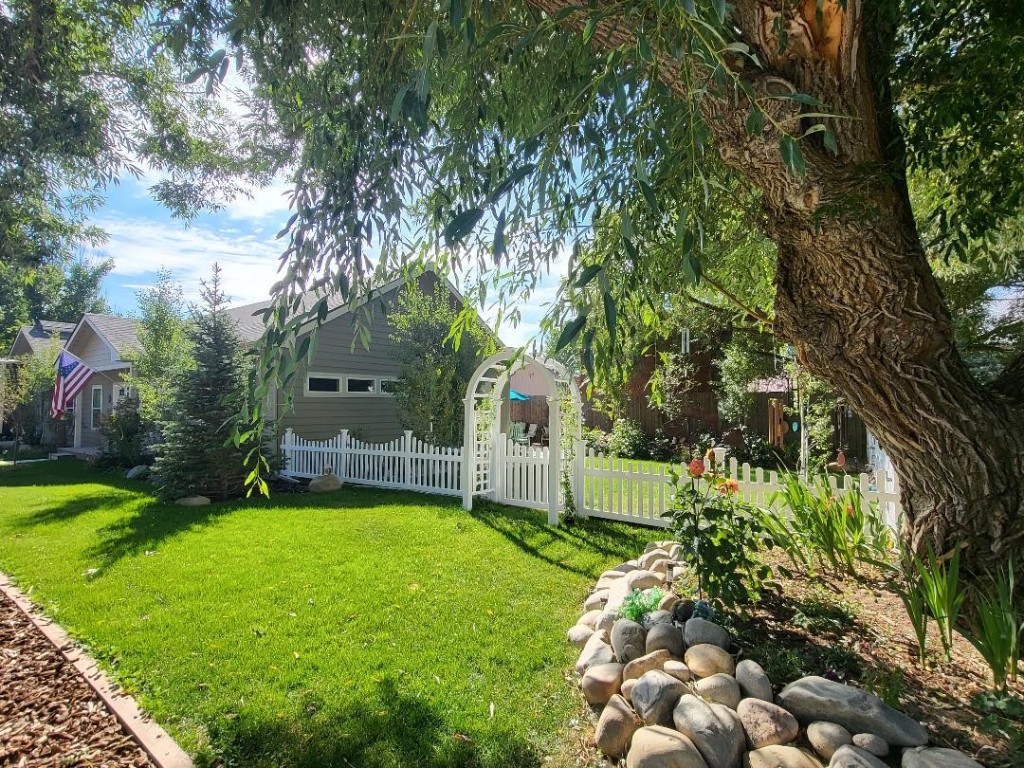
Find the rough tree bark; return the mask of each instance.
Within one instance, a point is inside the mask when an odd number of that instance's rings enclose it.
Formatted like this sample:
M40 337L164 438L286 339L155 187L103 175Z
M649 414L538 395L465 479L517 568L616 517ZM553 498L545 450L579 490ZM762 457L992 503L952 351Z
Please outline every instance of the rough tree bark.
M769 124L760 135L749 136L745 126L749 103L743 96L706 96L700 107L725 162L763 192L765 232L778 244L776 328L794 345L800 362L843 394L892 457L899 475L908 538L919 551L930 545L942 554L965 544L964 563L977 574L1000 559L1024 555L1024 392L1019 377L1011 376L988 388L977 383L956 349L950 316L920 241L911 210L899 136L883 67L895 33L895 20L872 17L872 3L848 0L845 10L829 0L818 18L815 0L796 4L774 0L736 0L732 18L746 43L765 64L765 70L739 73L758 98L794 91L811 95L845 118L831 121L840 151L834 155L812 139L801 142L808 173L802 178L789 173L779 150L780 134ZM606 49L636 42L628 21L611 15L597 26L592 44ZM766 100L773 117L794 136L805 130L796 101ZM683 98L690 98L677 61L660 56L660 77ZM527 0L550 15L572 4L572 0ZM782 54L774 31L782 26L789 43ZM564 23L581 27L586 15L569 16Z

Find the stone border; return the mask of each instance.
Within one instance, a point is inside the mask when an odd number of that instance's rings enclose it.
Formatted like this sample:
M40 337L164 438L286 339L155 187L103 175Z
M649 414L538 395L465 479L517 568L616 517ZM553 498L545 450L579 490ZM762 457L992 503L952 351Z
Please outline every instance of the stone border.
M193 761L169 735L154 721L143 713L133 697L119 690L92 658L57 624L43 615L36 605L15 585L6 574L0 571L0 589L28 618L33 624L75 668L105 705L158 768L194 768Z

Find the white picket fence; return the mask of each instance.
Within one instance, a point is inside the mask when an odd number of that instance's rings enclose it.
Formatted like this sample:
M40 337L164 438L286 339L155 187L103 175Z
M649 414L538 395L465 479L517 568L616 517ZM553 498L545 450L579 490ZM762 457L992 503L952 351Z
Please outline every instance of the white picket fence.
M343 481L385 488L402 489L456 496L461 495L463 451L459 448L442 448L419 440L409 431L390 443L372 444L354 440L346 429L330 440L312 441L299 437L290 429L285 432L281 446L285 474L295 477L311 478L321 474L330 466ZM607 457L578 445L572 482L577 510L583 515L630 522L654 527L666 527L671 523L664 515L672 506L674 488L667 464ZM551 490L549 447L516 444L501 434L493 451L486 451L475 459L486 464L494 482L486 496L496 502L537 509L548 508ZM841 484L834 475L829 481L835 493L857 487L866 503L877 503L886 522L896 529L900 512L899 490L892 474L883 469L873 474L847 475ZM750 503L768 507L773 493L783 488L777 472L740 465L732 458L718 469L738 481L740 498ZM676 471L685 477L686 465L676 465Z
M329 467L345 482L386 488L410 490L456 496L461 494L462 449L436 446L414 437L412 431L406 431L402 437L387 443L376 444L363 442L350 437L347 430L342 430L336 437L321 441L307 440L296 435L292 429L287 429L282 439L281 450L284 467L281 473L293 477L311 478L321 475Z

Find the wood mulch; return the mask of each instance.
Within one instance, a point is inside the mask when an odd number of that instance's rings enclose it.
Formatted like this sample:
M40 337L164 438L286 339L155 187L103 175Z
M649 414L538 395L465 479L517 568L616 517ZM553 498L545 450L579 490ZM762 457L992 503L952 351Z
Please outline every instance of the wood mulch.
M153 764L78 672L7 596L0 593L0 765L33 768L41 766L94 768L151 768Z

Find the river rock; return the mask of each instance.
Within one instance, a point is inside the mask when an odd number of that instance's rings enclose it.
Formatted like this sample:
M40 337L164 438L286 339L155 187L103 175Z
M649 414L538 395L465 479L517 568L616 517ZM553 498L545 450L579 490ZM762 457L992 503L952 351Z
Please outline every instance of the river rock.
M149 465L141 464L132 467L125 472L125 477L128 479L143 479L149 475L151 471Z
M638 678L649 671L657 669L662 669L665 663L673 658L666 650L660 650L645 655L626 664L623 676L625 680Z
M626 768L707 768L707 764L691 741L683 735L669 728L657 726L642 727L634 733L631 746L626 761Z
M702 618L693 617L685 622L684 637L687 646L706 644L714 645L727 650L730 646L731 640L729 633L723 628L712 622Z
M682 599L673 606L673 617L674 621L680 624L684 624L692 617L696 602L689 598Z
M806 733L808 741L817 753L826 760L830 760L838 749L842 746L852 744L852 737L849 731L841 725L826 721L815 721L808 725Z
M607 602L609 594L608 590L600 590L592 593L586 600L583 607L585 611L598 610L602 610Z
M676 604L680 602L679 596L674 593L670 592L668 594L664 595L659 603L658 608L660 610L664 610L672 613Z
M644 617L643 622L644 628L649 631L653 626L660 624L672 624L672 616L670 612L662 610L657 610L651 612Z
M688 682L693 678L686 664L676 659L669 659L661 666L662 670L683 682Z
M689 647L685 653L684 660L692 674L698 678L707 677L714 674L721 673L732 675L735 671L735 662L730 654L717 645L707 644L700 644Z
M735 676L744 697L757 699L768 702L774 702L774 696L771 683L767 675L758 663L750 659L744 659L736 664Z
M848 743L838 748L831 757L829 768L888 768L884 762L867 751Z
M719 704L710 704L691 694L684 694L673 709L673 721L676 729L691 740L710 768L735 768L739 765L744 749L745 742L743 729L737 715L729 708Z
M595 586L595 590L607 590L620 583L624 583L625 577L624 573L617 571L605 571L599 578Z
M672 711L679 699L686 691L686 687L682 682L660 670L653 670L646 673L638 679L631 692L631 702L635 710L647 725L670 725L672 721Z
M594 629L578 624L568 630L567 636L569 641L578 648L583 648L590 637L594 634Z
M646 652L646 632L641 625L627 618L619 618L614 623L611 633L611 644L618 660L624 664L644 656Z
M730 675L722 673L718 673L698 680L693 686L696 693L707 701L724 705L731 709L735 710L742 699L740 690L735 678Z
M640 570L641 568L638 561L627 561L610 570L624 574L627 574L633 571Z
M601 614L601 610L590 610L582 615L577 622L577 625L585 626L591 629L596 629L597 622Z
M611 663L615 661L614 651L608 641L608 633L601 630L595 632L588 640L581 653L576 665L576 674L583 675L592 666Z
M665 580L664 575L655 573L647 570L639 570L625 575L626 583L630 590L643 590L662 585Z
M621 758L627 754L633 734L643 726L643 722L620 695L613 695L602 711L595 729L595 742L598 748L606 755L614 760Z
M661 548L657 548L645 553L639 559L640 569L650 570L653 565L660 561L666 561L670 559L668 552Z
M739 702L737 713L751 749L758 749L765 746L782 745L795 741L799 734L799 725L795 717L784 709L772 703L760 699L746 698Z
M588 702L592 705L602 705L607 703L613 695L617 694L621 688L623 664L613 662L609 663L591 666L584 674L581 681L581 687Z
M948 748L933 747L921 749L907 749L903 751L901 768L982 768L981 764L963 753Z
M620 695L627 701L631 702L632 698L632 690L636 683L636 678L623 680L620 691Z
M748 752L744 757L744 768L823 768L819 760L807 753L795 747L790 746L772 745Z
M619 618L619 612L617 608L610 607L610 601L600 613L595 624L595 629L599 631L605 631L610 634L613 628L614 624Z
M679 657L683 656L685 647L681 630L671 623L660 623L653 626L649 631L646 638L646 649L648 653L663 649L668 651L674 656Z
M875 756L884 757L888 755L889 751L889 745L884 739L877 735L872 733L860 733L854 735L852 738L853 745Z
M877 734L891 745L900 746L919 746L927 743L927 733L921 725L904 714L889 706L876 696L865 691L816 676L809 676L796 681L785 687L778 697L778 703L802 721L826 720L840 724L853 733L867 732Z
M208 497L200 495L195 495L193 496L183 497L176 500L175 504L188 507L195 507L208 505L212 502Z

